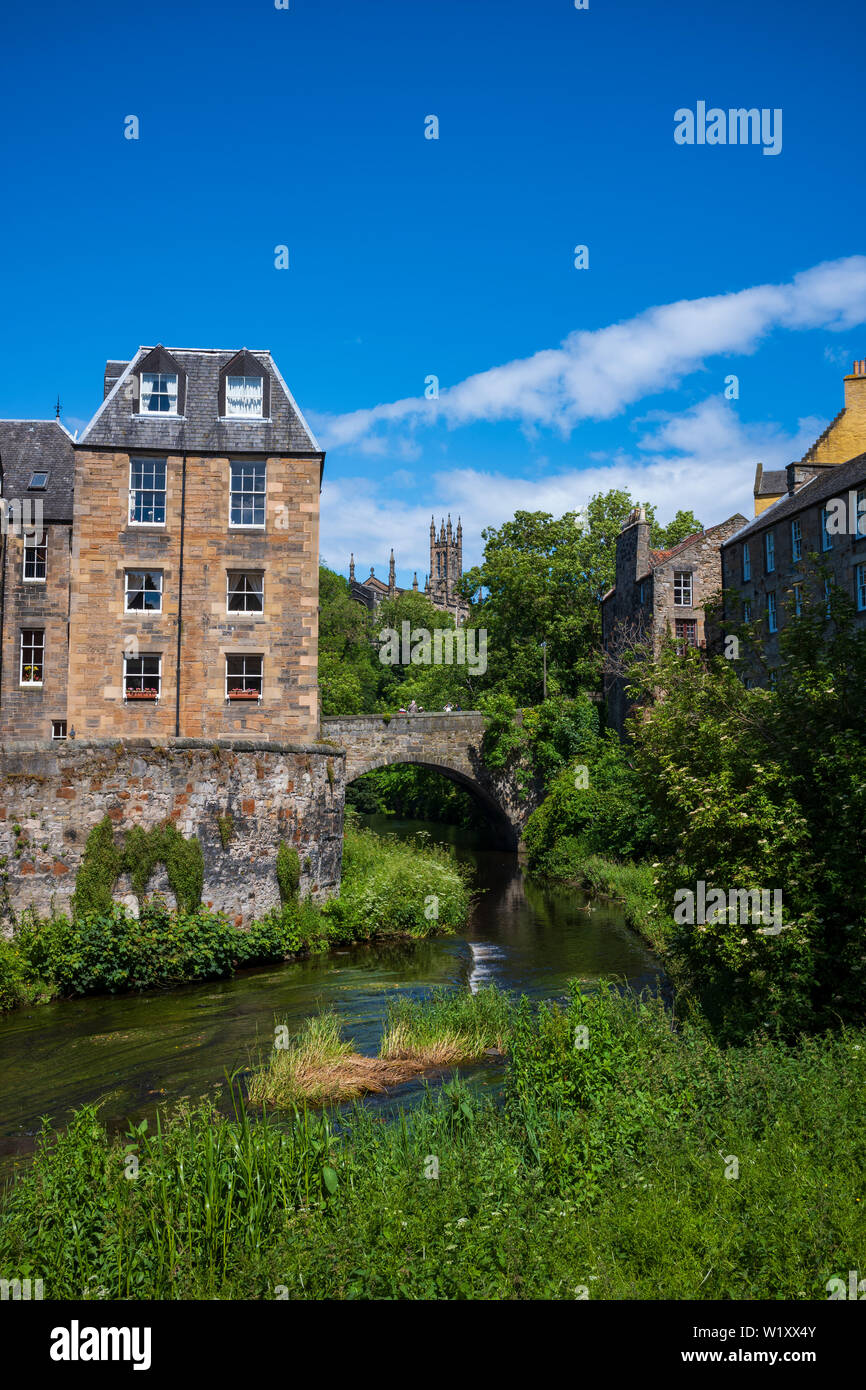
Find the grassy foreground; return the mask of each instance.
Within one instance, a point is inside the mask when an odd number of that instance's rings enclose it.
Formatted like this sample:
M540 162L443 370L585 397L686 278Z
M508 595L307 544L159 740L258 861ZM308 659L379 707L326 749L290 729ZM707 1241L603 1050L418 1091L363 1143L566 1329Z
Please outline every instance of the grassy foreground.
M8 1196L0 1220L0 1276L43 1277L46 1298L102 1298L528 1299L825 1299L827 1279L866 1268L866 1033L847 1031L786 1047L773 1041L721 1050L698 1021L674 1028L658 1001L636 1002L604 988L585 996L574 989L566 1008L509 1005L505 1105L482 1103L455 1081L402 1121L388 1126L358 1107L337 1137L327 1116L300 1112L289 1127L250 1118L239 1099L235 1119L224 1120L205 1107L179 1112L154 1135L139 1129L126 1142L110 1142L93 1108L83 1109L64 1135L46 1133L37 1159Z
M325 951L334 945L372 939L413 937L452 931L464 924L472 907L468 873L448 852L423 840L401 841L356 828L348 821L345 829L342 884L339 896L318 907L310 901L289 900L243 930L233 926L224 914L200 907L190 911L171 911L160 898L146 903L138 919L118 903L106 911L40 918L31 913L23 913L11 938L0 937L0 1010L55 997L145 989L229 976L237 969Z
M435 992L432 998L423 1002L403 997L389 1005L389 1016L378 1057L367 1057L352 1050L351 1044L343 1039L340 1022L332 1010L312 1017L285 1048L275 1047L266 1063L255 1072L248 1087L252 1102L282 1107L303 1103L343 1102L369 1093L381 1093L428 1070L478 1060L487 1053L505 1051L510 1009L507 998L493 988L474 994Z

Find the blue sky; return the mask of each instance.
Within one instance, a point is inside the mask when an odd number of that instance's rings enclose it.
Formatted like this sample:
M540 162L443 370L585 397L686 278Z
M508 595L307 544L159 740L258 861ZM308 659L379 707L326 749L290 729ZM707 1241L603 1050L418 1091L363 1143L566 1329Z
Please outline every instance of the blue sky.
M114 4L48 5L6 14L0 129L4 130L0 276L4 324L0 417L48 417L59 392L67 425L79 428L99 405L104 358L129 356L139 344L269 348L327 451L320 551L338 569L353 548L360 570L383 572L393 543L403 583L426 570L429 513L463 513L467 564L480 556L480 531L525 507L564 512L604 487L627 485L667 516L688 505L709 525L738 509L750 514L755 461L773 468L799 455L842 404L842 373L866 353L866 263L862 128L864 6L852 0L709 4L592 0L579 12L570 0L333 0L168 5L154 0L144 10ZM759 146L678 146L673 139L675 110L707 106L782 109L782 153L767 157ZM139 116L140 139L124 139L124 117ZM425 378L439 377L439 402L424 401ZM288 245L290 269L274 269L274 247ZM575 245L589 246L589 269L574 269ZM726 375L739 376L739 400L724 399ZM439 117L439 140L424 139L425 116Z

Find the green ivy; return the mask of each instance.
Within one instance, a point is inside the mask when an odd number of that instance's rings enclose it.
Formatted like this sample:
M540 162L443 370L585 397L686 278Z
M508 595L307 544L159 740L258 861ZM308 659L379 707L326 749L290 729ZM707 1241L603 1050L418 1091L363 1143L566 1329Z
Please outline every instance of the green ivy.
M222 847L225 850L228 846L234 831L234 822L232 814L228 813L217 817L218 826Z
M180 911L193 912L200 902L204 875L203 853L198 838L185 839L171 823L145 830L140 826L131 827L121 848L115 844L112 823L107 816L89 832L82 861L78 871L72 905L73 914L77 917L87 913L105 913L111 910L114 885L122 873L129 873L133 890L141 901L156 865L163 863Z
M301 869L300 862L297 850L288 846L285 842L281 841L277 851L276 864L277 877L281 901L285 904L294 900L297 896L300 881Z

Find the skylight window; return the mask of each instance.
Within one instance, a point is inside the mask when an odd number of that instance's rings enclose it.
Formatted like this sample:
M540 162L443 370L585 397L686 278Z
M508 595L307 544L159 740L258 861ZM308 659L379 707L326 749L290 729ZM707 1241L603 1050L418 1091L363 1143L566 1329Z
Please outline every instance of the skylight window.
M43 490L46 488L48 479L48 472L44 471L34 471L28 485L28 489L38 489Z

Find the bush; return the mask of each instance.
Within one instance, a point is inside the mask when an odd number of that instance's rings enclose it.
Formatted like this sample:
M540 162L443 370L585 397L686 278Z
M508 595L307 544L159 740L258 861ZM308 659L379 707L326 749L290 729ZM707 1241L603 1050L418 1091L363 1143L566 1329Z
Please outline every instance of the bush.
M470 871L457 863L447 850L434 847L423 833L410 841L378 836L369 831L356 829L349 821L344 832L343 879L339 897L329 900L321 910L333 941L364 940L384 936L424 936L436 931L454 931L466 922L471 905Z
M297 897L301 874L301 867L298 852L294 847L289 847L285 842L281 840L276 857L276 871L281 901L285 904L290 902Z

